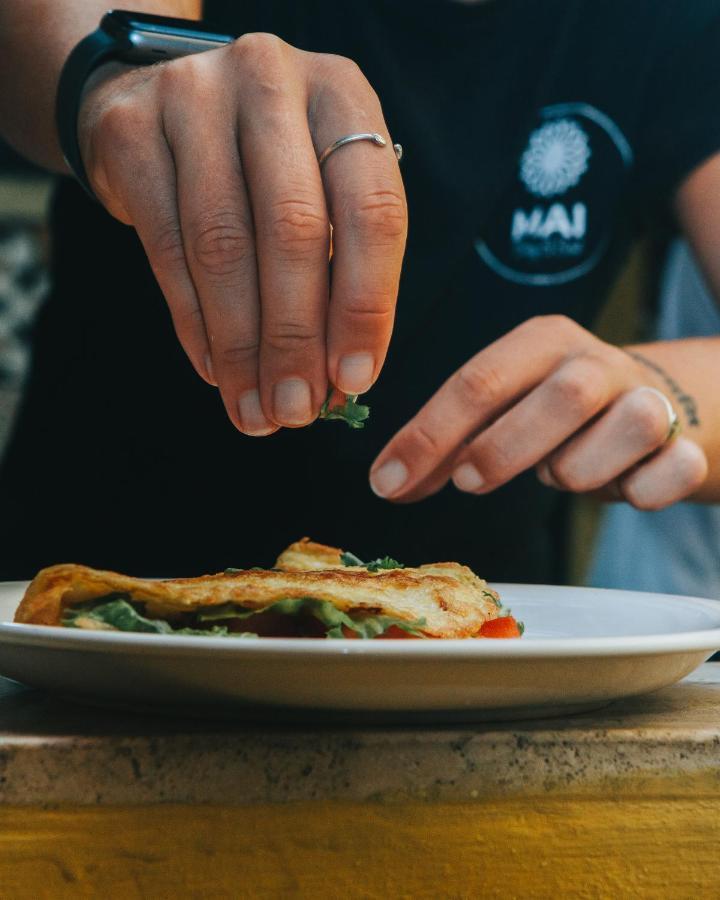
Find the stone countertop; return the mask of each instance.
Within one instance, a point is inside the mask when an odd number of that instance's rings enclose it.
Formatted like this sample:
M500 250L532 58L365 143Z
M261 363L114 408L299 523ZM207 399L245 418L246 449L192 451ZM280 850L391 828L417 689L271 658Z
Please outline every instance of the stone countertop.
M0 679L0 805L17 805L200 803L249 804L325 801L363 802L466 801L487 797L540 796L555 793L574 795L625 793L654 794L672 792L720 796L720 664L710 662L677 685L646 696L620 701L594 713L534 721L403 727L252 722L234 723L169 718L85 707Z

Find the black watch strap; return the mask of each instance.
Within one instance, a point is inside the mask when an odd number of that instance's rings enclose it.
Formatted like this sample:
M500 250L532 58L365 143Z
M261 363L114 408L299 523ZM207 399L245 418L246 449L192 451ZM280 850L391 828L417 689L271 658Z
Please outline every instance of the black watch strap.
M80 183L91 196L95 196L88 180L79 145L77 130L78 118L84 87L91 73L105 62L119 55L120 49L117 38L100 28L79 42L70 54L61 72L56 97L56 125L60 145L65 161Z

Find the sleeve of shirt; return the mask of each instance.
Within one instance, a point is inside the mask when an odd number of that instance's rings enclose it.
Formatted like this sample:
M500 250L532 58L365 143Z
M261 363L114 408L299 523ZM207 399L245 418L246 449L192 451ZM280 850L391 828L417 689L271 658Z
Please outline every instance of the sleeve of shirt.
M720 4L715 0L683 0L662 5L664 19L656 32L643 107L640 111L637 144L637 173L642 192L655 204L668 205L682 182L696 167L720 150Z

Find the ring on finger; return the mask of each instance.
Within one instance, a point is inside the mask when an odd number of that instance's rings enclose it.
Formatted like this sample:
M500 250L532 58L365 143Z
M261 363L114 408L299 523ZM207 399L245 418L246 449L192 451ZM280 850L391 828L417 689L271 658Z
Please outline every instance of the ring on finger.
M651 386L642 386L642 390L651 392L659 398L664 403L668 418L668 431L663 441L663 445L674 439L682 430L682 426L681 421L669 398L660 390Z
M359 141L371 141L375 146L384 147L387 145L387 141L378 133L353 133L340 138L328 146L318 157L318 165L322 166L332 153L344 146L351 143ZM401 145L396 143L392 146L397 160L400 161L403 153L403 149Z

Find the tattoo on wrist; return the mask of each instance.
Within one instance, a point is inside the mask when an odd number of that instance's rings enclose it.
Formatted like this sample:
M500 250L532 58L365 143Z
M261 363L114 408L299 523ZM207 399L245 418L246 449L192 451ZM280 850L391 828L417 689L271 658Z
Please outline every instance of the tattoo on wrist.
M675 399L682 408L688 425L696 427L700 425L699 414L695 398L685 392L671 375L670 375L657 363L634 350L624 348L627 354L659 375Z

